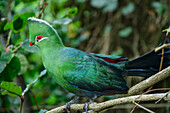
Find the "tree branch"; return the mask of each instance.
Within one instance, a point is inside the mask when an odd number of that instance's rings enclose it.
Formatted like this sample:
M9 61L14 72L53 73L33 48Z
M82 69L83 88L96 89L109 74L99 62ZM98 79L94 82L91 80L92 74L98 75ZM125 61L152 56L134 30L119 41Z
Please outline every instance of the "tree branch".
M125 97L111 100L100 103L93 103L89 105L89 110L99 111L109 108L114 107L112 106L128 103L132 103L135 98L137 103L139 100L140 102L145 101L155 101L160 99L167 93L159 93L157 94L150 94L142 95L142 96L140 95ZM65 106L62 106L51 110L45 113L61 113L65 111ZM71 104L71 109L74 110L81 110L83 109L83 105L85 104L73 104L72 106ZM165 96L165 100L169 100L170 98L170 94L168 94L166 98ZM137 97L141 96L140 97L140 98Z
M139 94L138 93L151 86L166 78L170 76L170 66L165 69L152 76L130 88L128 92L129 93L123 96L129 96L130 97L124 97L111 100L100 103L93 103L89 105L89 110L92 110L97 112L101 111L105 109L108 109L116 105L117 105L128 103L132 103L135 99L135 102L150 101L155 101L161 99L162 99L163 96L165 100L166 99L170 100L170 94L167 95L166 95L168 93L149 94L142 95L130 96L129 95ZM45 113L60 113L65 112L65 106L62 106L51 110ZM71 104L71 109L74 110L83 110L83 105L85 104L73 104L72 106ZM165 98L165 94L166 96Z
M131 95L136 94L153 85L161 81L170 76L170 66L165 69L159 72L143 81L137 84L129 89L128 94Z

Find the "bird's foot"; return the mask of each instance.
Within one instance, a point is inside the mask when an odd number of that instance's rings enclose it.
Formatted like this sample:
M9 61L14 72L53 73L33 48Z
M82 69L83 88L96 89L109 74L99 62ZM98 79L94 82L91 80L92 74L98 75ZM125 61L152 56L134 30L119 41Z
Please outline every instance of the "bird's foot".
M70 107L72 103L73 105L75 102L79 97L77 95L76 97L72 99L72 100L67 103L66 104L65 108L67 112L68 113L70 113L71 109Z
M70 105L73 103L68 102L67 104L66 102L65 108L67 112L68 113L70 113L71 109L70 110Z
M89 104L93 103L93 101L88 101L90 102L86 102L83 107L83 109L84 109L86 113L88 113L88 110Z
M97 97L98 96L94 96L94 97L90 99L90 101L85 103L83 107L83 108L86 112L87 113L88 113L89 104L93 103L94 101Z

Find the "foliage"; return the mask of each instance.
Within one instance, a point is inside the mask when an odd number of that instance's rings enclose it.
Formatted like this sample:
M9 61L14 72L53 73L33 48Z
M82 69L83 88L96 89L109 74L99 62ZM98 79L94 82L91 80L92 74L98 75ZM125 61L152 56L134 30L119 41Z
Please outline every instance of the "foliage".
M135 49L130 50L129 48L134 48L131 43L135 33L135 30L140 29L144 26L147 31L151 32L150 36L156 33L155 28L160 28L155 26L160 20L164 20L161 17L167 13L167 4L160 1L153 0L148 2L149 4L144 12L148 15L153 15L149 19L153 18L156 20L151 22L151 24L146 23L148 28L142 24L136 25L137 26L131 24L136 22L135 17L137 13L138 7L141 4L146 8L147 4L139 3L135 1L130 1L124 2L117 0L73 0L75 1L64 0L0 0L0 84L0 104L4 109L0 108L0 112L4 113L9 112L18 112L19 110L11 109L14 106L19 109L19 104L22 96L26 96L24 92L27 92L30 103L30 110L32 106L37 106L37 109L33 112L45 112L46 110L40 110L39 108L49 109L47 105L54 105L58 106L64 104L73 97L73 94L67 92L57 85L53 79L46 75L41 59L41 54L38 47L33 45L34 46L29 47L27 21L28 17L38 17L47 21L57 30L65 45L81 49L90 52L96 52L100 53L103 49L107 54L132 56L135 52L131 52ZM149 44L148 38L146 36L146 42L142 38L143 42L139 42L139 45L144 44ZM153 42L157 42L155 36L149 39L154 39L150 45L152 49ZM139 52L147 50L146 46L140 46L141 50ZM128 44L122 42L128 42L130 39L130 47L127 47ZM165 25L167 22L161 22ZM144 37L144 33L140 36ZM18 81L22 81L21 85ZM12 98L16 96L20 98ZM103 98L107 100L111 98Z
M32 12L28 13L30 12L25 12L25 13L18 15L19 14L14 15L12 22L7 23L4 28L4 30L11 29L15 32L22 32L25 28L28 17L32 17L36 15Z
M3 81L0 86L0 88L4 89L6 90L1 93L3 95L7 94L13 97L17 96L21 96L22 95L22 91L21 87L20 87L16 85L12 82L7 82Z

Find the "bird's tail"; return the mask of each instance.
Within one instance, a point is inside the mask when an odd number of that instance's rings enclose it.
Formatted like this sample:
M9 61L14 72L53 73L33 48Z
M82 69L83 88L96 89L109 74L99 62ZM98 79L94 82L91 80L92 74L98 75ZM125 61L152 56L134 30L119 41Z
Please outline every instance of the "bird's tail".
M125 71L127 76L136 76L149 77L154 74L158 72L160 67L160 65L162 54L162 50L160 50L157 52L154 51L156 50L153 50L145 54L144 55L130 61L128 63L125 67ZM166 68L166 67L170 66L170 48L166 47L165 49L164 47L164 51L163 60L162 69ZM169 42L168 38L164 38L164 39L160 45L158 46L161 46L165 41L165 43L169 43Z

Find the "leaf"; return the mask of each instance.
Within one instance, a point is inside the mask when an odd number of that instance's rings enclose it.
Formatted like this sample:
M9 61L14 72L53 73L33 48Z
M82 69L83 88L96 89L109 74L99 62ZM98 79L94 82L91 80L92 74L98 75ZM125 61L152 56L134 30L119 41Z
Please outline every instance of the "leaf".
M152 6L159 15L161 15L165 13L166 9L165 5L163 3L156 1L155 0L152 4Z
M0 33L4 33L4 28L7 22L7 19L1 19L0 24Z
M44 101L49 105L53 105L56 104L56 103L58 99L56 96L57 95L49 95L51 96Z
M9 92L9 91L6 90L1 93L3 95L9 94L8 95L12 97L16 97L17 95Z
M20 73L22 74L26 72L28 67L28 62L26 57L25 56L25 55L18 53L14 55L19 59L21 66Z
M35 16L35 13L33 12L26 12L22 14L20 14L20 16L21 18L27 21L28 18L31 17Z
M30 3L38 0L20 0L25 3Z
M49 110L44 109L42 109L37 113L45 113Z
M127 3L129 4L127 5L121 9L121 11L123 15L127 15L133 12L135 8L135 7L134 3L130 2L131 3Z
M39 51L39 48L35 45L29 46L29 40L27 40L23 42L22 47L23 49L29 52L33 53Z
M10 29L14 29L13 30L15 33L20 32L24 30L27 22L28 17L36 16L35 15L35 13L31 12L26 12L24 13L19 15L17 14L14 16L12 22L7 23L4 28L4 30Z
M8 82L4 81L0 84L0 88L7 90L8 91L6 91L2 93L3 95L7 94L11 96L17 95L15 96L21 96L22 95L22 91L21 87L20 87L16 85L12 82Z
M20 62L18 58L14 56L11 60L9 64L8 63L2 73L0 73L0 81L11 81L17 76L20 71Z
M120 31L119 32L119 36L124 37L128 37L132 32L132 27L128 27Z
M110 1L106 3L108 4L104 7L103 11L105 12L109 11L113 11L117 9L118 7L118 0L108 0Z
M76 7L73 8L68 11L68 13L71 17L72 16L76 15L78 12L78 8Z
M104 12L116 10L118 6L118 0L91 0L91 4L93 7L100 8L105 8L103 10Z
M70 24L68 23L72 22L72 19L71 19L67 17L65 18L64 18L57 20L53 21L53 24L58 24L63 25L61 24L65 25Z
M123 53L123 49L121 48L115 51L113 51L111 55L114 56L121 56Z
M24 25L24 20L20 17L19 17L14 21L13 22L13 27L14 31L16 31L17 32L21 30L19 29L22 29Z
M9 29L12 29L12 22L10 22L6 23L6 25L4 27L4 29L5 31Z
M87 0L76 0L76 2L81 3L85 2Z
M3 51L0 58L0 73L4 70L7 65L11 60L13 57L13 55L11 51L7 52L7 53Z
M107 0L91 0L91 5L97 8L102 8L107 4Z

